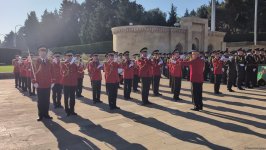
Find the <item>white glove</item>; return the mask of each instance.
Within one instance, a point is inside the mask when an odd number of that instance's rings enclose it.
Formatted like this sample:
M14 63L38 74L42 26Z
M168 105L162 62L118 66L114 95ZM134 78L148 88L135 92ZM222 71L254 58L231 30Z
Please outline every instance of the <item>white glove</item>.
M187 72L189 69L190 68L186 68Z
M38 86L38 83L34 83L33 86L36 88L38 88L39 84Z
M239 65L243 67L244 65L245 64L241 64Z
M147 59L150 59L151 55L152 54L148 54L147 57Z
M211 68L211 71L213 71L213 68Z
M134 63L132 61L129 66L129 68L134 66Z
M186 56L184 55L180 55L180 59L184 60Z
M73 64L75 62L76 58L77 57L73 57L70 63L71 64Z
M223 67L222 70L223 73L225 71Z
M28 69L28 71L31 71L31 69Z
M176 64L176 61L175 60L171 60L171 63Z
M157 64L159 65L163 64L163 61L161 59L160 62Z
M53 59L53 63L57 63L57 60L55 59Z
M165 66L166 69L169 67Z
M254 68L253 71L254 73L256 70L256 68Z
M231 62L233 58L233 56L230 56L229 59Z
M100 68L104 66L101 64L100 63L97 67L98 70Z
M53 88L55 84L53 82L51 85L51 88Z

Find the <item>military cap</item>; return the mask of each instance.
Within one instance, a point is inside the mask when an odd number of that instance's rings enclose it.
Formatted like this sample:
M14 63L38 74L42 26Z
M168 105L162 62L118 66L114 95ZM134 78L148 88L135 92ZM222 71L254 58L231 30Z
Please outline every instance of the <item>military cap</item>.
M147 52L148 48L147 50L147 47L145 47L141 49L140 52L140 53L145 52Z

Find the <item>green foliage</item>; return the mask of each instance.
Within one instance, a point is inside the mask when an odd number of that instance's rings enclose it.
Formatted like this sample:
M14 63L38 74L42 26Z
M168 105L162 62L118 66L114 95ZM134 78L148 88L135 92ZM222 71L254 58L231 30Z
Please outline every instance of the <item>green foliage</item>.
M74 50L76 52L90 54L95 53L100 54L104 54L109 52L112 51L113 45L112 46L112 41L106 41L104 42L100 42L91 44L79 45L68 46L62 47L52 48L51 50L54 52L59 52L63 53L69 50Z
M12 64L12 59L16 58L15 57L15 55L20 54L21 54L20 50L14 49L4 48L0 48L0 64L5 64L7 65Z
M177 12L177 7L172 4L171 7L171 9L169 13L169 19L167 21L167 25L170 26L174 26L174 25L177 21L177 14L176 10Z
M0 73L8 73L13 72L13 66L11 65L5 66L1 66L0 64Z

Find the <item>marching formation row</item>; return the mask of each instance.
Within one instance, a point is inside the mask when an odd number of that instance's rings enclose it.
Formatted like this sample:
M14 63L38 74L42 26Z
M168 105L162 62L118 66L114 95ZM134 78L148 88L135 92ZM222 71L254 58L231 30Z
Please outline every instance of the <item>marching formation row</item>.
M227 83L228 92L234 92L231 86L235 86L240 90L244 90L243 85L249 88L258 87L257 77L259 64L266 64L266 57L264 49L247 50L239 49L236 51L215 51L210 54L193 51L189 53L182 53L176 50L169 54L161 54L158 50L154 50L150 56L147 52L147 48L142 48L139 54L133 54L133 59L130 59L130 52L127 51L122 54L118 54L117 52L113 52L106 54L106 60L102 63L100 62L97 54L92 54L88 63L84 64L80 54L76 54L72 51L67 51L63 56L59 53L54 53L52 57L47 56L48 50L42 45L38 50L39 56L34 56L30 53L28 57L19 58L18 54L13 61L15 78L15 86L25 92L28 91L30 96L34 96L37 90L39 118L36 120L40 121L44 118L53 119L49 116L50 92L52 88L52 93L53 103L55 108L63 108L61 104L62 90L64 94L64 105L67 116L74 115L78 115L75 111L75 97L82 97L84 70L87 69L91 80L92 94L94 104L102 102L100 98L101 94L102 72L104 75L109 105L111 110L116 109L121 109L116 105L117 93L121 83L124 85L124 98L130 101L131 88L134 92L138 92L138 85L141 81L141 91L142 105L147 105L152 104L149 100L149 93L151 84L154 96L161 96L159 88L161 75L169 78L169 86L173 95L173 101L183 100L179 98L181 86L182 78L185 78L191 82L192 101L194 105L193 110L198 111L203 109L202 96L202 90L203 82L209 80L214 83L214 94L223 94L219 91L221 82Z

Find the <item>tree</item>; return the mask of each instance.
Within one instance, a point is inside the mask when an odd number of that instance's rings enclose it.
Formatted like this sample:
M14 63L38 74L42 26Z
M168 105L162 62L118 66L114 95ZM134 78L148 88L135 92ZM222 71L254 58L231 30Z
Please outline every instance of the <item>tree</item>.
M4 37L4 42L2 44L3 47L13 48L14 46L14 35L15 35L13 31L12 31Z
M177 12L176 11L177 7L175 7L172 3L171 8L171 9L169 13L169 19L167 21L167 25L169 26L173 26L177 21Z
M143 24L146 25L154 25L165 26L167 25L166 18L166 14L162 12L159 8L154 8L156 9L152 9L146 12L145 13L144 17L143 18Z
M36 49L38 47L42 44L41 40L40 29L40 25L37 17L35 12L33 11L29 13L27 18L24 24L24 25L23 29L21 29L25 35L25 40L27 47L31 49L32 50Z
M196 11L193 9L190 13L189 17L190 16L196 16Z
M187 8L184 14L184 17L189 17L190 15L188 10Z

